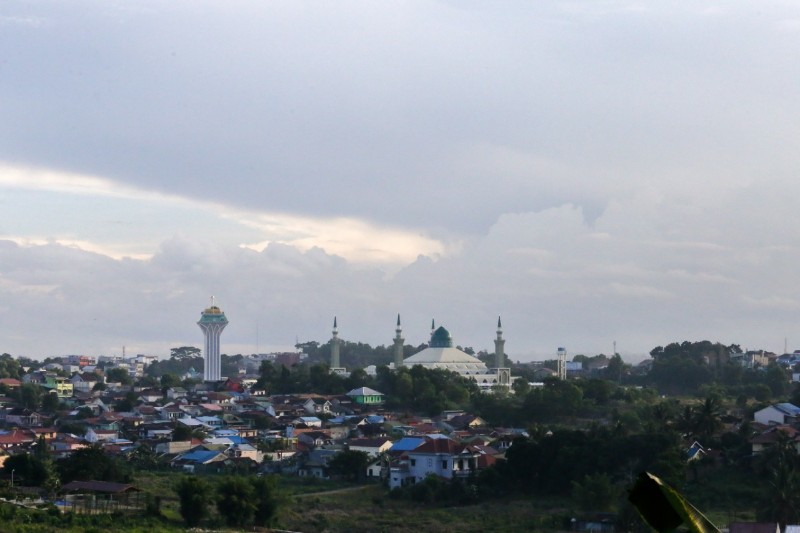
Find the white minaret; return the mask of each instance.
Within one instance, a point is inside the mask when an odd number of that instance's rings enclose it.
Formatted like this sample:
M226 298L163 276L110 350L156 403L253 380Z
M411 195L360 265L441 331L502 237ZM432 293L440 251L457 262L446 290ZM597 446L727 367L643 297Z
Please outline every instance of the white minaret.
M505 357L504 348L505 341L502 337L503 330L502 332L501 318L498 315L497 328L497 332L496 330L497 337L494 342L495 346L495 368L504 368Z
M339 348L338 330L337 323L337 319L338 318L334 317L332 336L330 343L331 343L331 364L330 362L331 369L338 368L340 367Z
M334 316L334 320L332 333L332 337L330 341L331 347L331 359L330 366L331 364L330 372L341 375L347 374L346 368L340 367L340 347L341 341L338 337L338 331L337 318Z
M204 362L204 381L213 382L221 380L220 337L222 332L228 323L225 315L218 306L214 305L214 298L212 295L211 300L211 306L205 309L201 314L201 318L197 323L203 332L205 337Z
M400 368L403 364L403 353L404 339L401 334L402 334L402 330L400 318L399 313L397 317L396 331L396 335L394 339L394 363L395 369Z
M498 315L496 338L494 341L495 347L495 369L492 371L497 374L497 385L511 386L512 380L510 369L505 366L505 353L504 349L505 341L503 338L501 319Z

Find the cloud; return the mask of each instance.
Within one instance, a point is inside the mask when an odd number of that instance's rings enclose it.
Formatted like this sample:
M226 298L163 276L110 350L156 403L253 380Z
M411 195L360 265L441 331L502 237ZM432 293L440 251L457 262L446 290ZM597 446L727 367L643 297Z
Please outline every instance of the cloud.
M115 200L121 208L115 213L115 217L136 216L122 211L134 209L140 213L144 208L158 212L150 217L162 220L156 229L137 223L139 241L154 241L154 231L163 233L165 224L174 225L173 231L208 232L205 228L221 220L231 222L226 227L235 229L242 240L251 239L240 244L245 247L260 251L271 243L287 243L303 250L319 247L358 263L400 265L410 262L419 254L439 256L451 251L458 243L448 244L409 229L388 227L349 217L331 219L308 217L276 212L270 213L243 209L228 205L137 188L108 179L27 167L0 165L0 189L31 191L42 194L55 194L79 197L82 204L102 202L104 198ZM117 259L128 257L143 259L149 257L155 250L145 250L124 240L127 235L119 234L117 243L73 237L74 230L99 240L92 227L79 227L64 234L65 228L73 224L76 216L64 214L63 225L55 235L12 235L6 230L6 238L21 244L53 242L103 254ZM228 241L236 237L226 233ZM254 236L260 237L260 241L252 242ZM24 208L31 211L30 204Z

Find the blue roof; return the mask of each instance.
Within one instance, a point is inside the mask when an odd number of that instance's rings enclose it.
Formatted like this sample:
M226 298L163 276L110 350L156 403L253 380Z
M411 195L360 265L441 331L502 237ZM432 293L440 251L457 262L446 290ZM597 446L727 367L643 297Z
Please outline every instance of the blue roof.
M794 404L788 403L780 403L775 405L776 408L788 414L795 416L800 415L800 407L795 406Z
M371 415L366 417L367 422L371 424L380 424L385 422L385 418L384 416L376 415Z
M215 451L199 450L188 452L188 453L180 457L181 460L191 461L193 462L204 463L210 460L219 455L219 452Z
M392 452L396 452L411 451L415 449L425 442L425 439L422 437L404 437L393 444L389 451Z

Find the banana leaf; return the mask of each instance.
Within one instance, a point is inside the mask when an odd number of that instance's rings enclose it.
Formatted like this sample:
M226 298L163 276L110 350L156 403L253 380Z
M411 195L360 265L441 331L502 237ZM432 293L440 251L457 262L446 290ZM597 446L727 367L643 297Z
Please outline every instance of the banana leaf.
M674 531L682 525L689 531L696 533L720 533L719 529L683 496L656 476L647 472L642 472L638 477L636 482L629 493L629 500L637 509L645 521L659 533L666 533Z

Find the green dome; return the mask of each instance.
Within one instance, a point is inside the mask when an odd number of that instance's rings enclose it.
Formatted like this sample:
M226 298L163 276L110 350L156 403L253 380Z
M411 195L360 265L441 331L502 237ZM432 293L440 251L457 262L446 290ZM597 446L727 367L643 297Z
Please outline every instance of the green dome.
M430 347L435 348L446 348L453 347L453 341L451 336L448 330L441 326L435 330L431 337Z

